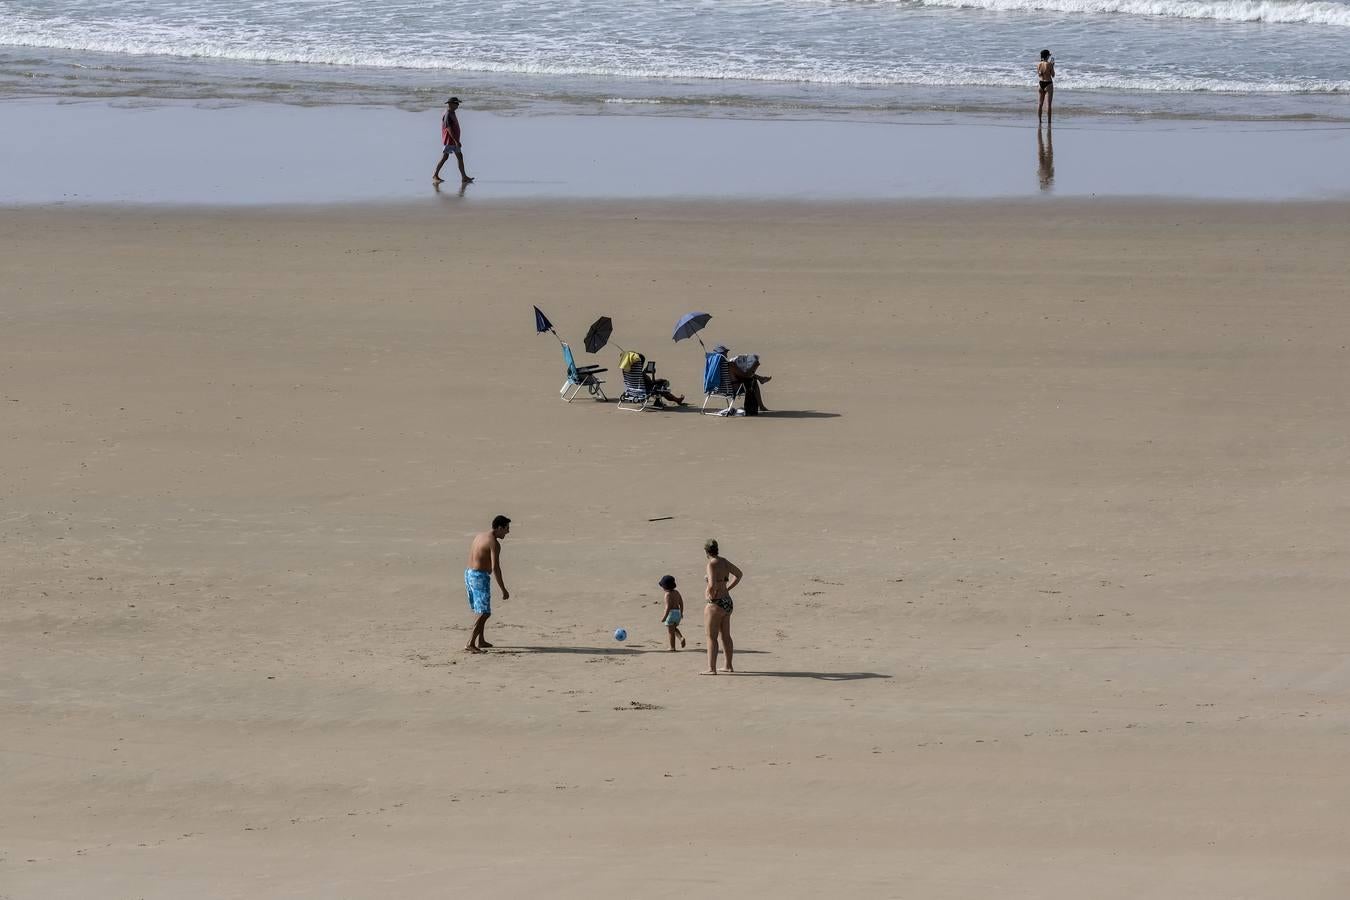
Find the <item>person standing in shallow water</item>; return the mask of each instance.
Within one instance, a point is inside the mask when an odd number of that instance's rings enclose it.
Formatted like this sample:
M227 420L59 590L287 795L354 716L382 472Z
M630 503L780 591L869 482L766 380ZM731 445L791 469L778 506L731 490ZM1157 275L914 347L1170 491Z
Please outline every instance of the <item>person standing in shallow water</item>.
M460 104L459 98L451 97L446 102L447 109L442 118L442 133L443 153L433 175L433 183L439 184L444 180L439 176L442 168L452 153L456 156L462 183L466 185L474 181L466 172L462 149L461 132L456 112Z
M470 547L465 574L466 595L470 609L477 616L465 651L479 653L494 646L485 640L484 632L486 623L492 614L491 601L491 581L494 576L501 591L503 600L509 600L510 595L505 585L500 564L501 541L510 533L510 519L503 515L497 515L492 522L492 530L475 535Z
M1037 65L1037 72L1039 87L1038 116L1039 123L1044 113L1046 123L1051 122L1054 90L1055 62L1052 53L1047 49L1043 49L1040 54L1040 60Z
M713 538L706 542L704 547L707 558L705 605L704 617L708 642L708 669L701 674L718 675L717 662L719 642L725 647L726 665L722 672L734 673L733 655L734 647L730 629L733 602L730 591L743 580L743 572L733 563L719 556L719 543Z

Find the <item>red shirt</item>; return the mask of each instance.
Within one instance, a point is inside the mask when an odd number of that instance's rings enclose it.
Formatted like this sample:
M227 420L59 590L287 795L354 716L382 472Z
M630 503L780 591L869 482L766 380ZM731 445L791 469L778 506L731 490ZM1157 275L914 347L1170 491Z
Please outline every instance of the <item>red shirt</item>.
M448 108L442 119L442 141L443 145L447 145L452 144L456 146L460 144L460 127L455 112Z

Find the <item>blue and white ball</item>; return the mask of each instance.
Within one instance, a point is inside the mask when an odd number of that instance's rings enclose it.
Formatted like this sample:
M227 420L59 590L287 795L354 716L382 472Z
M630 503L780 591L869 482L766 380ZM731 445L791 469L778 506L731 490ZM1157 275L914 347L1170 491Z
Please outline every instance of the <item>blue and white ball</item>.
M622 628L617 628L614 633L614 639L620 642L625 641L628 635L626 629Z

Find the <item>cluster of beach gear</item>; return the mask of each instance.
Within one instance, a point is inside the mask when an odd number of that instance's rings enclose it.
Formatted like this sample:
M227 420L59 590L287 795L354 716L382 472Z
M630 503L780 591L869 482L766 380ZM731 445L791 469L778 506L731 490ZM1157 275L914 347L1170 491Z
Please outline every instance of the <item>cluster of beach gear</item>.
M713 317L707 312L690 312L677 321L672 337L675 342L694 337L704 349L704 361L702 379L703 401L699 411L704 414L723 416L756 415L759 407L757 390L748 390L745 377L738 378L735 367L746 359L731 356L727 348L720 343L709 350L698 333ZM666 408L668 403L685 406L684 398L671 395L669 381L657 377L655 363L639 352L619 347L619 386L617 408L626 411L641 412ZM536 305L534 309L536 333L551 333L560 342L565 371L565 379L558 393L569 404L585 391L594 400L607 402L611 399L605 389L607 368L597 365L578 366L571 346L558 335L552 323ZM586 352L595 354L609 343L614 324L609 316L601 316L588 329L583 342Z

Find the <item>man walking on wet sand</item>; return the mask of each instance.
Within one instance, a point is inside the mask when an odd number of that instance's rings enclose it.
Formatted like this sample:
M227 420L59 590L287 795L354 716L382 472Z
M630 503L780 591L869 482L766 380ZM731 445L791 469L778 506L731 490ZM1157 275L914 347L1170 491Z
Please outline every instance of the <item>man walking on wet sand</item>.
M462 149L461 132L456 112L460 104L459 98L451 97L446 102L447 109L442 118L442 133L443 153L433 175L433 183L439 184L444 180L439 176L442 168L452 153L456 156L463 184L469 184L475 180L466 174Z
M464 650L477 654L493 646L484 639L485 624L491 615L491 581L494 576L501 591L503 600L509 600L510 594L505 586L500 564L501 541L510 533L510 519L501 514L492 519L492 530L475 535L471 544L465 576L466 595L471 611L477 615L468 643Z

